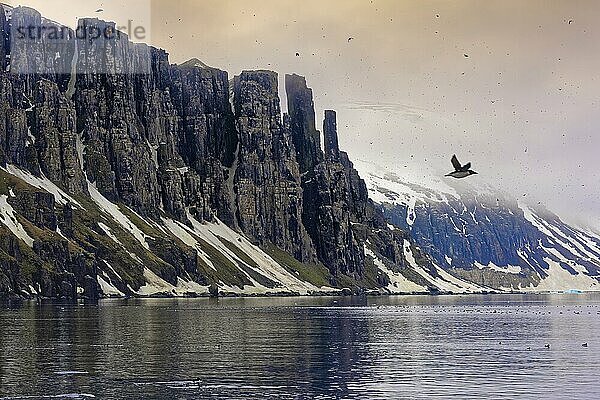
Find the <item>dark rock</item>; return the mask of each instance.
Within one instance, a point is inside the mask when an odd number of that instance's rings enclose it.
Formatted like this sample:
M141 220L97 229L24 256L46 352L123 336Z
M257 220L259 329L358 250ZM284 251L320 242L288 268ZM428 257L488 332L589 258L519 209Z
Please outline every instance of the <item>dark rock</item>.
M325 150L325 157L331 160L335 161L339 159L340 155L338 140L337 125L336 112L331 110L326 110L323 125L324 142Z
M37 82L35 90L35 97L30 132L37 148L38 162L42 173L48 178L70 193L77 195L87 195L87 186L77 152L76 116L75 107L60 91L56 83L42 80Z
M358 242L352 228L350 183L347 178L349 173L344 165L334 158L323 159L318 140L318 133L314 128L314 112L311 90L306 88L305 79L294 75L285 77L288 88L288 104L295 109L290 114L292 130L296 143L296 152L299 161L307 155L298 149L311 149L312 154L320 154L315 157L304 158L305 163L312 163L302 176L303 202L303 210L302 221L316 248L319 260L328 267L333 275L343 274L358 277L364 272L364 255L363 244ZM329 113L325 121L330 143L337 143L337 132L334 128L337 121L330 119L336 115Z
M30 192L21 191L17 191L14 198L8 200L16 211L39 228L47 228L52 231L56 231L58 224L58 220L55 211L55 199L53 194L41 191Z
M73 97L77 114L77 131L83 133L83 141L86 147L85 168L88 177L105 197L116 202L120 201L144 214L157 210L160 205L160 192L156 174L157 168L152 159L152 150L148 147L144 129L138 114L138 101L145 101L143 89L139 87L141 77L145 77L147 85L154 85L154 81L147 75L133 73L144 69L138 64L151 60L147 45L133 44L125 40L118 40L114 42L103 42L88 44L89 41L78 41L82 46L78 46L77 70L89 72L104 66L108 70L103 74L82 73L77 75ZM108 23L94 19L84 19L79 21L79 27L96 27L101 30L114 27L114 23ZM112 64L105 60L115 60ZM100 49L93 46L105 46Z
M287 95L288 111L290 118L293 144L294 144L301 174L308 172L313 170L315 166L323 160L323 154L320 147L320 133L316 128L314 104L312 90L308 88L304 77L293 74L285 76L285 87Z
M302 223L302 190L300 180L300 174L289 130L282 123L278 87L277 74L269 71L246 71L234 79L234 103L240 144L234 169L233 188L236 198L238 223L242 230L260 243L270 242L293 255L300 261L312 262L316 259L314 249Z
M6 19L5 11L4 7L0 4L0 72L4 72L6 70L7 62L7 55L10 54L8 38L9 38L9 29L8 22Z
M64 235L71 237L73 236L73 209L71 204L69 202L63 206L62 215L62 220L60 224L60 228Z
M77 285L75 280L74 275L68 273L64 273L62 277L63 279L58 286L58 296L65 299L69 299L73 300L77 298Z
M83 294L87 299L92 300L97 300L99 297L99 291L97 279L89 275L84 276L83 288L84 290Z

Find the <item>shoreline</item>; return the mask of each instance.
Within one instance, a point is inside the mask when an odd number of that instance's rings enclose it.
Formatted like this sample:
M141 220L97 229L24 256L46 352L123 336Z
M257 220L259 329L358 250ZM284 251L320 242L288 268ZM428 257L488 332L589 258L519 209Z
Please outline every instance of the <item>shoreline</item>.
M347 294L328 292L309 294L305 295L291 292L285 293L245 294L229 293L216 296L208 294L204 295L198 294L183 295L179 296L164 294L160 294L145 296L105 296L94 299L83 297L79 297L75 299L64 298L34 297L0 297L0 302L4 303L16 301L25 302L61 302L75 304L81 302L96 302L108 300L132 300L181 299L236 299L249 298L253 299L268 298L354 298L401 297L415 296L428 297L434 297L447 296L451 297L505 295L579 295L598 294L600 291L582 291L578 292L562 291L540 291L522 292L488 291L486 292L462 293L447 292L433 293L424 292L404 293L355 293Z

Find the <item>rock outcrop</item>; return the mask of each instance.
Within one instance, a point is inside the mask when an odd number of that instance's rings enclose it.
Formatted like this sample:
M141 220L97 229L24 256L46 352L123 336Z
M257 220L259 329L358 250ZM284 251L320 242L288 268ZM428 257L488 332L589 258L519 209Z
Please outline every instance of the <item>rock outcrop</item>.
M261 243L268 241L293 255L299 260L305 262L316 262L315 251L302 222L303 199L299 168L289 126L283 125L278 92L278 79L276 73L268 71L246 71L234 78L234 107L240 141L234 171L233 188L236 198L236 212L239 225L244 232Z
M340 151L338 142L337 123L337 119L336 112L332 110L326 110L323 125L324 142L325 152L325 158L335 161L339 160L340 155Z
M314 168L318 164L323 160L323 154L320 145L320 133L316 128L314 103L312 89L308 88L304 77L294 74L285 76L285 87L287 98L288 112L290 120L293 144L294 144L301 174L310 173Z

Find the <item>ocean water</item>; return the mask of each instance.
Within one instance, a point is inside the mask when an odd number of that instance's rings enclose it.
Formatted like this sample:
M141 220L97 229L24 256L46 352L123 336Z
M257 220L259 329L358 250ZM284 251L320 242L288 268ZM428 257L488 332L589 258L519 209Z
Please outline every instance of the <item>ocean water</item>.
M73 304L21 302L0 305L0 399L207 399L467 399L600 399L600 294L577 295L406 296L358 298L268 298L104 300L96 304Z

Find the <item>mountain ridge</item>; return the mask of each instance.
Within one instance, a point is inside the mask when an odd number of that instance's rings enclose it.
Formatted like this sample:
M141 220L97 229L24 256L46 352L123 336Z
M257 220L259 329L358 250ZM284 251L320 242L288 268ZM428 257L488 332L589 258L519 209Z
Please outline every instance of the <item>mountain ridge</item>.
M528 206L521 200L486 185L484 189L467 183L461 183L453 187L439 178L437 186L426 188L413 183L370 162L356 162L357 167L365 178L372 198L383 207L386 216L398 226L410 232L412 238L445 269L453 271L464 278L480 284L487 278L495 288L522 291L548 290L557 291L573 289L582 290L598 290L600 259L600 235L564 223L558 216L541 206L536 207ZM561 275L551 284L544 284L544 280L550 280L557 275Z

